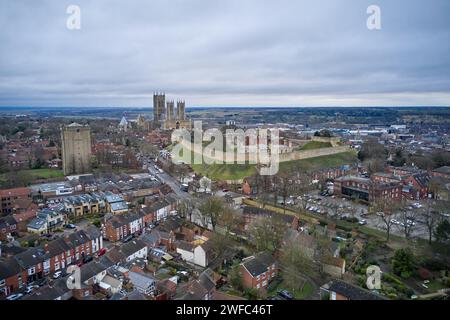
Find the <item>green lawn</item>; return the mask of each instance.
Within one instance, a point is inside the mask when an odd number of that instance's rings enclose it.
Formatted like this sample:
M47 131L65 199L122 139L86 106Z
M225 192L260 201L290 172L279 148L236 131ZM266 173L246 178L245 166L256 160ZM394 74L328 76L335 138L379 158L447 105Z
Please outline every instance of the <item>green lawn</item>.
M194 171L195 172L208 177L214 180L237 180L254 175L256 171L255 165L243 164L214 164L210 165L202 164L193 164L191 166Z
M312 158L298 160L285 162L280 163L280 171L288 171L294 169L305 171L310 171L324 168L329 167L335 167L347 164L352 164L357 160L356 153L352 151L347 152L339 153L336 154L323 156Z
M296 169L302 171L308 171L315 170L327 167L334 167L346 164L353 164L356 160L356 153L350 151L336 154L306 159L284 162L280 163L280 172ZM214 164L210 165L202 164L193 164L191 166L194 171L199 174L204 175L214 180L237 180L254 175L256 171L255 165L245 164Z
M285 281L281 281L276 279L269 286L267 296L272 296L276 295L279 290L287 290L292 294L293 294L295 299L299 300L303 300L309 297L313 294L313 286L308 282L303 286L303 290L292 290L292 289Z
M28 170L20 170L13 174L17 177L19 177L20 182L24 185L12 185L14 186L8 185L12 182L8 182L8 176L11 176L11 173L5 173L0 175L0 187L17 187L24 186L37 180L57 178L64 177L64 173L60 170L54 169L30 169Z
M332 144L329 142L314 141L310 141L306 143L306 144L299 148L299 150L309 150L323 148L327 148L332 147Z
M52 169L35 169L33 170L22 170L23 173L28 174L35 179L49 179L53 178L64 177L64 173L60 170Z

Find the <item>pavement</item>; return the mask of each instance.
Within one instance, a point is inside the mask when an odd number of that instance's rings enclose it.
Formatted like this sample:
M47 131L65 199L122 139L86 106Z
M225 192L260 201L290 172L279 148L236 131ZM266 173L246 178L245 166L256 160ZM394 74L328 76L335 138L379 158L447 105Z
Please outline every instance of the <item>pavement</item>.
M181 184L178 180L167 173L165 172L160 172L154 168L155 163L154 162L150 162L150 164L148 168L149 173L153 175L163 183L165 183L171 187L174 192L180 199L181 200L186 199L184 200L193 199L192 195L187 192L181 190Z

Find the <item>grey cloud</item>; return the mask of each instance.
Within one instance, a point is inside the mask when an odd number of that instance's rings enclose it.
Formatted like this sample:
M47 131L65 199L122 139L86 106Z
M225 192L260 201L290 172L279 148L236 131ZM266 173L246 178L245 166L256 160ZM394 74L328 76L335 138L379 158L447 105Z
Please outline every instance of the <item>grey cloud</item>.
M255 0L242 1L176 0L129 1L81 0L14 1L0 0L0 105L100 105L150 106L152 92L157 89L164 90L173 97L185 97L189 106L242 105L333 105L414 104L447 105L450 97L450 61L449 57L450 22L446 15L450 8L450 3L445 0L424 1L416 0L341 1ZM368 31L366 27L366 7L371 4L380 5L382 14L382 31ZM67 31L65 9L71 4L80 5L82 13L82 30Z

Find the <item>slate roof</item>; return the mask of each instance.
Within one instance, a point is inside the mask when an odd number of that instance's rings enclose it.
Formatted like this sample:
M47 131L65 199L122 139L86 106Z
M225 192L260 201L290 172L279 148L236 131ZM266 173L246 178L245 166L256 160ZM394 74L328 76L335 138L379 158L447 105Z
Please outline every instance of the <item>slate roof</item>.
M200 274L198 280L203 287L209 292L211 292L216 286L215 282L213 279L213 272L212 270L208 268Z
M47 221L41 218L34 218L34 219L30 221L27 225L27 227L32 229L39 230L45 227L47 223Z
M275 263L275 259L268 253L264 253L257 256L242 263L242 264L253 277L255 277L267 271L268 267Z
M414 174L413 177L417 182L421 188L425 188L428 187L429 181L431 180L431 176L428 173L424 172L426 173L422 173Z
M82 265L80 269L81 273L81 281L84 282L88 280L106 270L112 266L113 266L113 262L106 256L102 256L100 259L91 261L91 262Z
M438 168L434 170L434 172L441 173L445 174L450 175L450 166L445 166Z
M148 275L141 273L130 271L128 275L129 278L135 287L142 288L144 291L148 288L156 285L156 280L152 277Z
M114 211L128 210L128 206L126 202L124 201L120 201L122 202L115 202L110 204L111 206L111 210Z
M191 243L184 241L177 241L176 243L176 247L182 250L187 251L193 252L194 250L194 245L191 244Z
M329 291L335 292L351 300L385 300L385 298L367 290L348 283L340 280L333 280L329 287Z
M124 244L120 247L120 251L127 257L128 257L133 254L144 248L146 248L146 243L145 243L141 240L137 239L133 239L133 240L128 242Z
M0 279L5 279L19 273L21 269L19 263L13 258L9 258L5 259L0 259Z
M0 218L0 229L3 228L10 227L8 226L16 225L17 223L13 216L9 215L8 216Z

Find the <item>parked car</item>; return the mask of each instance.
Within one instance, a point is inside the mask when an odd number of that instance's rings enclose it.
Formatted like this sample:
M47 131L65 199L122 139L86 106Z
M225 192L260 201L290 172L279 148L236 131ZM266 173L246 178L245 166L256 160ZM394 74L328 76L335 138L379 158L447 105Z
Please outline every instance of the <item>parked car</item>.
M131 235L128 236L122 239L122 242L125 243L126 243L132 240L133 238L133 236Z
M103 248L99 250L97 254L98 258L99 257L103 255L107 252L107 249L105 248Z
M67 224L65 227L65 228L70 229L75 229L76 227L76 225L74 224Z
M291 300L295 298L293 296L289 291L285 290L280 290L279 292L278 290L278 295L288 300Z
M399 221L395 219L391 219L390 222L392 224L398 225L401 223Z
M25 294L29 294L33 292L34 290L35 289L40 287L36 285L28 285L24 291Z
M18 300L22 298L23 296L23 294L19 293L17 294L13 294L5 298L8 300Z
M53 275L53 279L57 279L61 277L62 273L62 271L56 271Z
M86 255L83 259L83 263L87 263L93 260L93 257L89 255L87 257Z
M361 225L366 225L367 223L368 222L364 219L360 219L362 220L359 220L358 224Z

